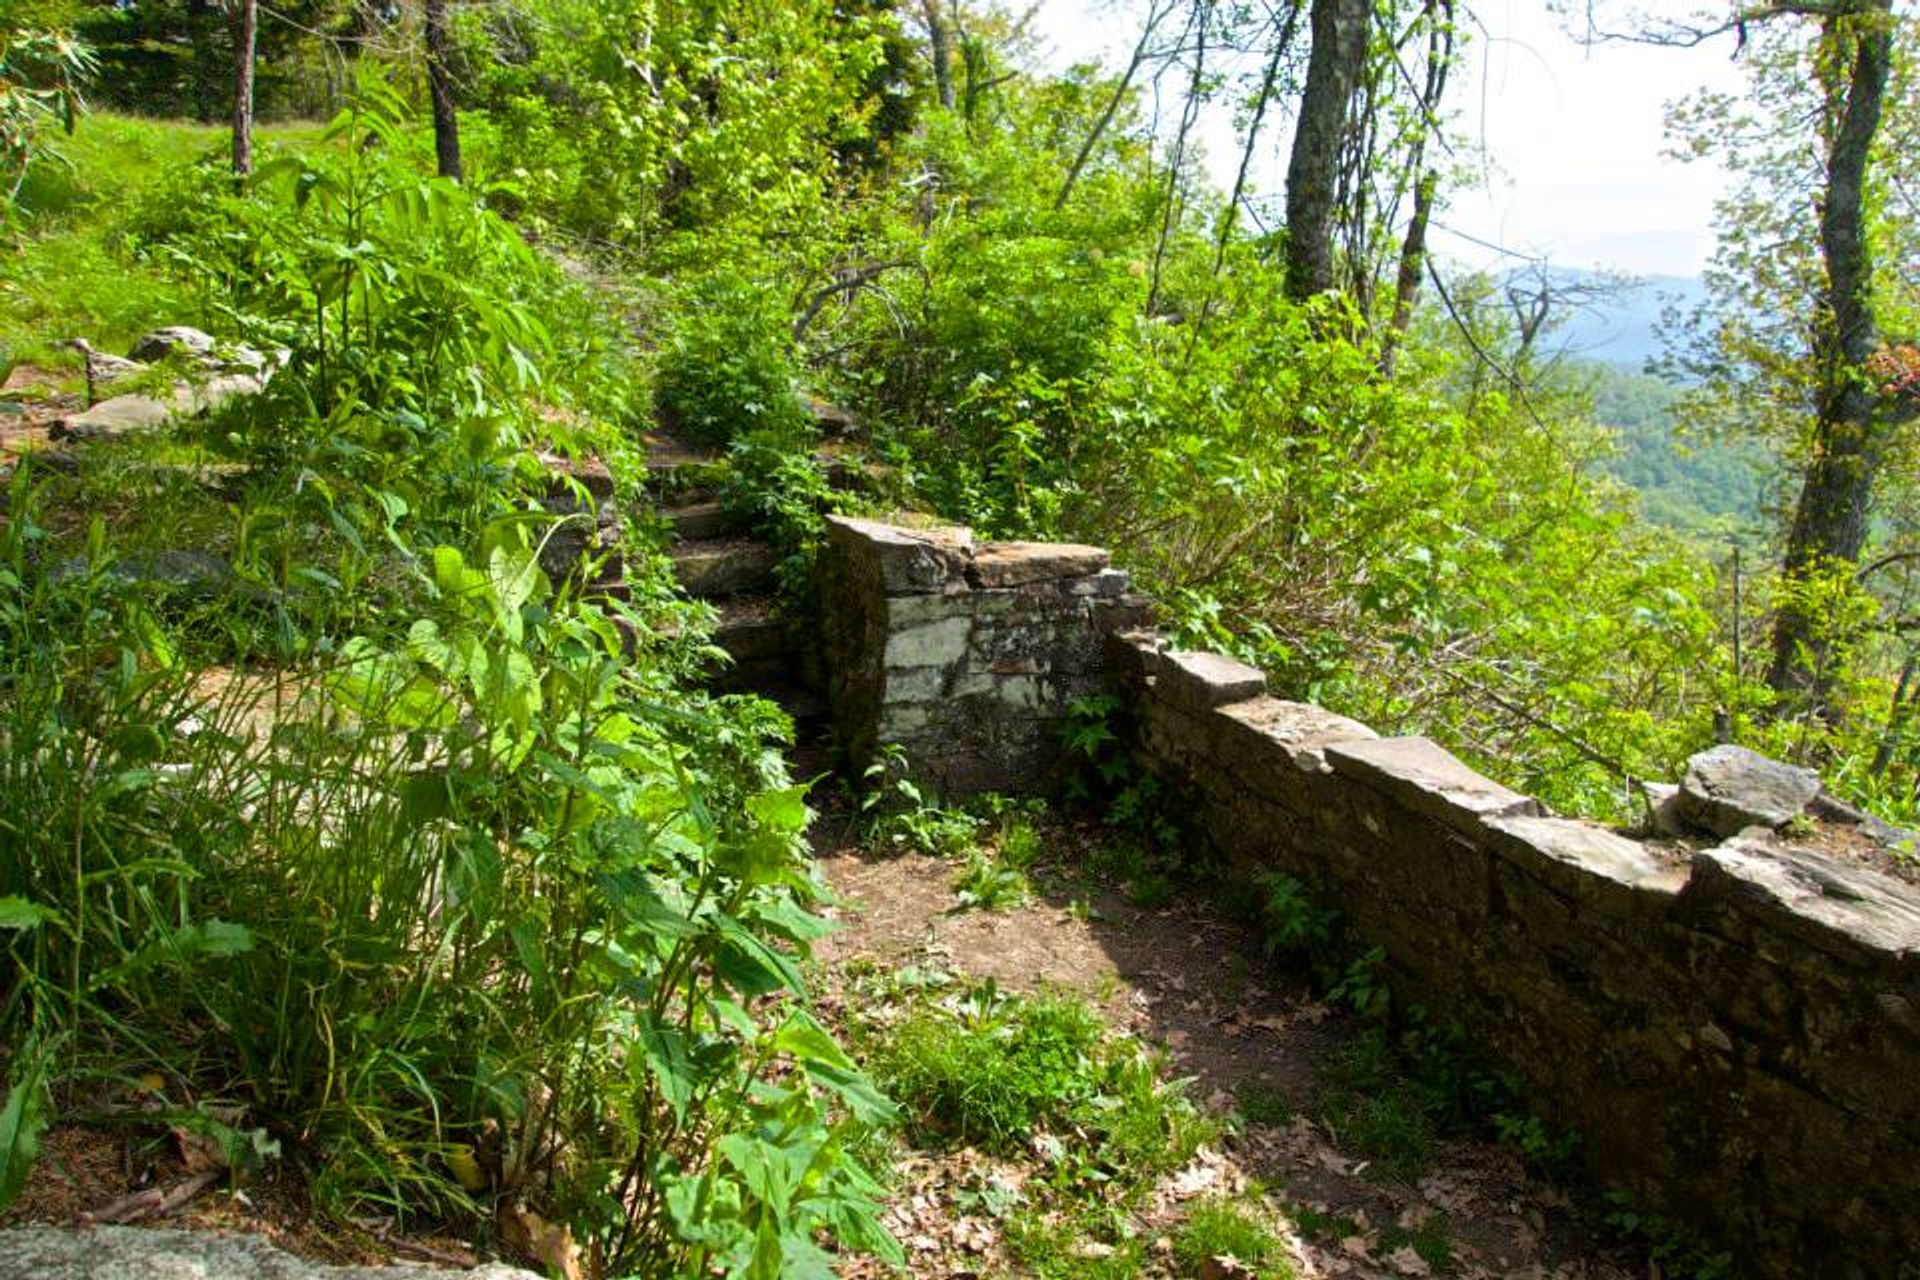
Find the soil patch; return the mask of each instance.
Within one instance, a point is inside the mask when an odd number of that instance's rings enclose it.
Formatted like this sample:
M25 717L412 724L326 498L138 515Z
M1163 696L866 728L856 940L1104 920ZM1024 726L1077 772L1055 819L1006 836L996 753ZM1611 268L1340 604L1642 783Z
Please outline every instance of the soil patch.
M1050 844L1067 855L1036 872L1037 898L1016 910L956 912L951 883L958 864L915 854L876 856L829 818L817 842L821 869L837 895L840 930L818 943L829 1014L850 997L844 974L868 966L943 970L1027 992L1046 986L1077 990L1101 1008L1111 1025L1164 1049L1174 1075L1191 1078L1194 1096L1216 1113L1253 1112L1211 1167L1182 1171L1143 1224L1151 1232L1169 1227L1185 1197L1237 1189L1256 1179L1294 1212L1296 1269L1301 1277L1391 1277L1442 1274L1480 1280L1521 1276L1534 1280L1617 1280L1646 1271L1644 1261L1606 1243L1557 1190L1529 1174L1517 1151L1491 1142L1446 1140L1416 1176L1400 1180L1382 1175L1321 1117L1321 1085L1330 1061L1362 1031L1357 1021L1314 997L1301 980L1265 963L1259 938L1211 902L1187 900L1148 910L1078 872L1072 855L1094 837L1088 831L1052 830ZM914 1153L899 1165L893 1213L917 1276L993 1275L1002 1255L975 1206L983 1179L1017 1180L1023 1173L968 1152ZM1405 1243L1422 1232L1443 1232L1452 1256L1436 1270ZM1162 1239L1155 1242L1158 1274L1176 1275Z

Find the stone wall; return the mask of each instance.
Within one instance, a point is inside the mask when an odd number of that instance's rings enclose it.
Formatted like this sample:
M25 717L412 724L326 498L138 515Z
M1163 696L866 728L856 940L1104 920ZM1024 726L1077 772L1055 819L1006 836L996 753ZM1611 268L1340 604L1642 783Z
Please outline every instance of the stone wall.
M1479 775L1425 738L1382 738L1350 719L1267 696L1262 673L1217 656L1168 652L1156 636L1140 632L1111 641L1112 671L1131 708L1142 753L1190 802L1192 815L1238 877L1278 870L1312 886L1366 942L1385 948L1393 988L1445 1021L1457 1021L1522 1080L1529 1104L1553 1126L1578 1132L1593 1170L1608 1184L1728 1246L1753 1273L1777 1277L1909 1278L1920 1268L1920 960L1920 892L1863 867L1800 850L1757 826L1680 864L1656 856L1648 846L1595 825L1549 816L1539 803Z
M1058 773L1060 722L1074 699L1104 690L1104 636L1144 621L1147 611L1101 549L1059 544L975 542L967 529L911 529L834 516L823 557L823 648L834 724L855 768L867 765L882 742L901 746L914 773L948 794L1046 791Z
M1442 1021L1459 1023L1522 1080L1529 1104L1554 1127L1579 1132L1590 1165L1605 1182L1733 1249L1749 1272L1770 1277L1920 1279L1920 893L1888 876L1799 847L1760 824L1682 859L1593 824L1557 818L1422 738L1383 738L1351 719L1268 696L1262 673L1217 655L1172 652L1150 631L1125 631L1145 610L1095 548L973 543L964 531L916 531L842 519L833 526L827 563L828 654L835 716L857 760L888 740L904 744L915 768L951 789L1033 790L1059 755L1050 729L1070 700L1103 684L1122 694L1142 755L1189 803L1191 816L1234 877L1283 872L1315 888L1360 939L1384 949L1395 990Z

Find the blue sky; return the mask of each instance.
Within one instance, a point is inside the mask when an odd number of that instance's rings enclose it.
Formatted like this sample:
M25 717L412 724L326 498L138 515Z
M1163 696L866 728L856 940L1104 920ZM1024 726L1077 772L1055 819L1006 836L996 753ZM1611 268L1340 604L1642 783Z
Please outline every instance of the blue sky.
M1485 266L1497 256L1473 242L1483 240L1569 267L1604 267L1640 275L1696 275L1712 250L1711 211L1725 176L1705 163L1682 164L1664 156L1664 105L1701 86L1739 87L1731 39L1689 51L1614 43L1585 47L1566 33L1540 0L1477 0L1473 7L1484 30L1476 31L1452 95L1462 132L1473 144L1480 189L1453 192L1435 246L1450 257ZM1137 33L1140 0L1042 0L1034 27L1062 63L1096 57L1119 63ZM1218 183L1228 186L1238 157L1229 112L1221 110L1204 123L1203 136ZM1269 123L1267 156L1256 178L1265 190L1279 191L1291 121Z

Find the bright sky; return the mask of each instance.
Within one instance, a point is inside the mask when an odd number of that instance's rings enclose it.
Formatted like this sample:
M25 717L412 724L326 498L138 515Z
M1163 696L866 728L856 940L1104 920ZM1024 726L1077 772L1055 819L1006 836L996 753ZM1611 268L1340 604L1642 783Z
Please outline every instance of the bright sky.
M1464 237L1487 241L1570 268L1605 267L1640 275L1695 275L1712 250L1711 207L1724 177L1709 163L1682 164L1664 156L1664 104L1704 85L1735 89L1740 84L1730 39L1689 51L1614 43L1585 47L1569 36L1540 0L1474 0L1471 8L1482 26L1449 93L1467 135L1486 149L1484 189L1452 192L1435 248L1475 265L1492 265L1497 257ZM1064 63L1098 57L1118 66L1137 37L1137 6L1105 0L1043 0L1035 27ZM1217 183L1228 188L1238 156L1228 111L1207 121L1203 134ZM1266 128L1268 160L1256 177L1264 191L1279 191L1292 122L1272 119Z

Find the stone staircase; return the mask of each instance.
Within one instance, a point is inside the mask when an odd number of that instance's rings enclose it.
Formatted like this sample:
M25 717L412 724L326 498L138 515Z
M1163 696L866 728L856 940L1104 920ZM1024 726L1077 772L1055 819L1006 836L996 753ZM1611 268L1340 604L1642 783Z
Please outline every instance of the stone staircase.
M712 476L719 455L693 450L667 436L655 435L647 440L649 486L674 537L669 551L676 579L689 596L712 603L719 616L712 641L731 658L731 665L713 674L714 687L727 691L782 693L775 701L797 702L797 656L777 615L777 551L767 542L742 529L719 500Z
M822 740L828 719L824 676L780 608L779 551L726 508L719 496L721 452L696 447L663 429L644 437L645 494L672 534L668 551L677 580L688 596L711 603L718 615L711 642L729 657L709 674L709 686L719 692L756 693L778 704L793 718L801 739ZM588 551L605 558L595 587L617 597L627 589L619 544L622 523L616 505L616 478L599 462L575 463L548 453L540 458L556 477L546 505L556 514L594 516L570 526L552 540L545 562L550 576L565 576ZM820 401L806 404L824 434L814 456L835 489L872 491L885 481L889 469L872 461L853 432L852 419Z

